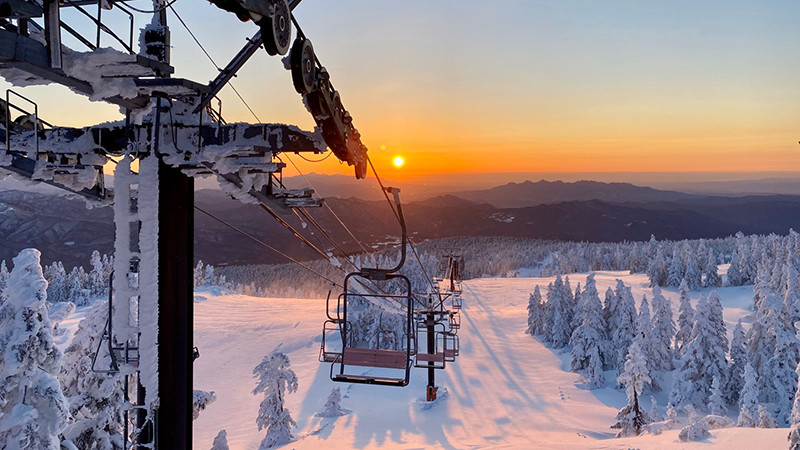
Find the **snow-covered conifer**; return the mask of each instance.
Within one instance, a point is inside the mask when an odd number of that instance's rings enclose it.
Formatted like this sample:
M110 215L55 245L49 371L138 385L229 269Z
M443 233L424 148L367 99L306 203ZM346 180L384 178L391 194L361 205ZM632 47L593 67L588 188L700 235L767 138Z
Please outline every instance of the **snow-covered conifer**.
M64 431L64 436L80 448L90 448L98 450L115 450L123 448L123 422L122 407L124 403L123 390L124 375L116 374L102 374L92 372L92 363L106 324L108 310L106 302L98 301L87 313L84 319L80 322L71 342L65 351L59 376L73 419ZM103 361L97 360L98 367L102 368Z
M212 443L212 448L209 450L230 450L227 441L227 432L223 428L217 435L214 439Z
M5 289L9 275L5 260L0 261L0 304L2 304L4 300L4 296L3 293Z
M706 259L704 266L704 270L703 287L718 287L722 286L722 279L718 273L717 258L712 249L708 249Z
M695 441L701 441L706 439L711 436L709 431L707 421L702 417L693 411L690 415L689 422L679 433L678 439L684 442Z
M201 259L195 267L193 273L193 282L195 287L202 285L204 274L204 265Z
M789 424L792 407L792 402L798 382L798 377L795 371L800 353L800 344L795 334L784 321L783 326L776 330L776 347L773 355L768 362L771 385L774 391L773 399L775 406L776 418L780 424Z
M350 411L341 408L340 404L342 399L340 388L335 386L331 391L322 410L316 415L320 417L337 417L348 414Z
M714 376L711 387L711 392L709 398L709 405L708 403L709 410L712 415L724 416L727 413L725 403L720 386L720 381L718 376Z
M678 324L678 329L675 336L675 348L679 351L679 355L683 355L683 347L688 343L691 338L691 333L694 323L695 312L691 305L688 284L683 280L679 286L680 298Z
M544 322L543 324L544 317L542 299L538 285L536 285L533 293L530 294L528 308L528 327L526 333L533 335L543 334L544 330Z
M650 379L644 354L638 343L634 341L631 345L627 354L623 372L617 381L626 387L627 405L616 415L617 423L611 427L620 429L617 437L635 436L641 433L642 427L651 421L639 402L639 397L645 384L649 383Z
M91 296L99 296L105 293L107 289L107 280L105 276L105 269L103 265L103 261L99 251L95 250L92 253L90 261L92 268L89 274L89 284L88 288Z
M201 411L205 409L208 405L216 401L216 393L213 391L193 390L193 420L197 420L199 416Z
M651 399L651 408L649 413L650 419L654 422L659 422L665 419L659 411L657 401L654 395Z
M653 339L653 328L649 305L646 295L643 295L642 300L640 304L636 327L636 336L633 341L638 341L646 360L649 374L650 374L651 382L645 385L645 388L654 391L660 390L657 373L658 359L656 342Z
M666 286L678 286L684 278L684 274L685 270L683 261L682 260L680 250L676 247L673 252L672 258L667 271ZM691 282L689 285L690 289L692 288Z
M616 326L611 341L615 347L617 355L617 362L616 366L620 373L623 371L629 347L636 333L636 323L637 317L634 299L629 287L621 285L617 294L619 297L615 319Z
M737 426L742 427L756 427L758 420L758 385L755 371L751 365L747 364L745 368L744 379L744 386L740 395L740 412L737 421Z
M296 392L298 383L296 375L290 368L289 358L284 354L276 351L263 358L261 363L254 368L253 373L258 382L253 394L264 393L256 421L259 430L266 428L267 432L265 438L261 443L259 449L264 449L288 443L293 439L291 430L296 424L288 410L284 408L285 394Z
M667 279L668 273L665 258L660 247L658 247L655 253L650 260L647 269L647 274L652 286L656 285L663 286L667 285Z
M616 327L616 311L618 302L618 298L613 290L610 286L605 293L605 299L603 305L603 321L606 327L606 331L605 335L610 339L613 335ZM608 355L604 358L604 362L606 369L616 367L616 355L615 348L610 342L606 349ZM622 283L619 279L617 283Z
M5 292L6 300L0 307L0 362L0 419L0 448L17 448L60 449L59 435L63 430L69 417L69 408L55 374L60 370L61 354L53 341L52 330L46 307L47 287L40 265L40 251L33 249L24 249L13 260L13 266Z
M728 404L733 405L738 402L739 396L744 384L744 374L745 366L750 362L746 346L746 339L744 330L740 319L734 329L733 334L730 351L730 368L728 376L728 381L725 388L725 397Z
M685 266L683 275L683 279L687 280L690 289L694 290L699 289L702 285L702 274L700 271L697 259L700 255L696 256L692 250L692 249L688 244L684 247L685 259ZM702 255L704 258L706 255Z
M660 287L654 286L652 290L653 294L652 308L653 310L653 338L657 369L667 371L674 369L674 352L672 346L672 340L676 333L675 323L672 310L671 302L663 296Z
M758 408L758 412L759 418L757 427L762 428L778 428L779 424L766 407L761 403Z
M742 275L740 269L740 264L738 252L734 251L731 259L729 267L727 271L727 286L740 286L744 284Z
M572 301L572 295L566 296L566 291L564 283L560 276L557 276L555 281L548 287L546 312L545 313L545 321L546 325L545 332L546 340L552 344L553 348L559 349L565 347L568 343L571 336L571 329L570 324L571 314L569 311Z
M701 297L698 303L691 339L686 345L676 374L674 379L669 401L678 408L687 405L701 406L707 405L710 394L713 377L718 376L722 384L726 381L727 365L725 358L725 353L728 347L726 338L724 334L724 323L719 323L723 320L721 308L717 294L712 291L708 297Z
M211 286L215 285L215 273L214 266L209 264L206 265L202 284L207 286Z

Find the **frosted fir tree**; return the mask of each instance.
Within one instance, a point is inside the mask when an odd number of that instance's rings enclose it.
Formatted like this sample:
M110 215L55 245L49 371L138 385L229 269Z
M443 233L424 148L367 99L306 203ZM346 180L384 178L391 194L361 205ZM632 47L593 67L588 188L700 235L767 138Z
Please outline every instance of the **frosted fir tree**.
M667 285L668 272L665 258L660 247L658 247L655 254L650 260L647 270L647 274L650 281L650 286L658 285L663 286Z
M691 334L694 323L695 312L691 305L688 284L684 279L680 285L679 289L680 297L678 324L678 329L675 335L675 347L678 351L679 355L683 354L683 347L688 343L691 338Z
M759 418L757 427L762 428L778 428L779 426L778 422L764 405L760 404L758 407L758 414Z
M665 419L659 411L657 401L654 395L651 399L651 408L649 413L650 419L654 422L659 422Z
M686 246L686 261L684 273L684 277L689 285L690 289L699 289L702 285L702 274L698 266L697 258L691 248L691 247Z
M681 251L676 247L673 252L673 255L667 271L666 286L678 286L684 278L684 264L681 258ZM691 288L691 283L689 283L689 287Z
M646 295L643 295L639 309L636 326L636 336L633 341L637 341L645 356L646 361L651 380L651 382L645 385L645 389L656 391L660 390L657 373L656 373L658 364L657 360L658 356L656 353L657 349L656 344L653 339L652 330L653 328L649 305Z
M789 424L792 408L792 402L798 381L798 377L795 372L800 354L800 343L795 333L789 329L788 324L784 323L785 326L775 330L776 336L776 347L772 358L768 361L771 386L774 390L773 394L776 416L779 423L784 424Z
M50 302L59 302L67 300L67 288L66 283L67 275L61 262L54 262L44 270L44 276L47 282L47 297Z
M740 286L744 284L742 274L740 270L740 264L738 252L734 251L732 255L729 267L727 271L727 280L726 284L729 286Z
M567 343L569 338L574 330L573 321L577 304L580 294L572 291L569 276L564 277L564 283L562 287L562 298L565 299L564 306L564 316L568 328ZM579 283L577 291L581 288Z
M577 306L574 319L577 323L576 329L588 320L587 326L594 330L599 337L598 346L598 352L604 365L605 361L609 357L608 352L608 337L606 333L607 325L604 320L603 307L596 288L595 273L587 275L586 284L580 298L580 302Z
M210 450L229 450L227 439L227 432L223 428L217 435L212 442L212 446Z
M750 362L756 372L759 383L760 399L765 402L775 402L776 392L771 382L772 378L770 360L774 356L777 345L776 330L785 328L782 299L773 293L767 288L762 291L762 299L756 312L756 318L748 333L748 351L750 355Z
M107 279L105 275L105 269L102 258L98 250L93 250L90 261L92 268L89 274L89 288L91 296L99 296L107 292Z
M545 314L546 331L545 335L547 341L551 343L553 348L557 349L565 347L568 343L571 336L571 329L570 324L571 314L568 310L570 309L572 295L566 296L564 283L560 276L557 276L555 281L548 286L547 301L547 306Z
M727 363L725 359L725 353L727 349L727 338L719 332L724 333L724 323L720 324L722 317L718 298L712 290L708 297L701 297L698 305L691 339L686 346L674 379L669 401L676 407L691 405L698 407L707 404L710 394L713 377L719 377L722 384L726 381Z
M800 325L800 297L800 291L798 291L798 271L791 261L785 265L786 281L786 291L783 298L783 306L787 316L788 323L796 326Z
M628 349L636 333L636 323L637 317L634 300L630 288L622 285L618 304L617 313L615 317L616 327L613 336L611 336L611 342L615 347L617 355L617 361L616 366L621 375L625 364Z
M53 341L52 330L46 309L47 287L40 265L40 251L33 249L24 249L13 260L13 267L5 290L6 300L0 307L0 362L0 419L0 448L29 448L58 450L60 446L59 434L63 431L69 417L68 403L54 374L60 370L61 354Z
M215 286L215 270L213 265L209 264L206 265L202 284L206 286Z
M717 258L712 249L708 249L703 274L703 287L722 287L722 279L718 273Z
M750 361L746 346L746 336L740 319L734 329L733 334L730 351L730 369L728 375L728 380L724 390L724 395L728 404L733 405L737 403L739 399L739 395L744 385L744 373L745 367Z
M749 363L745 368L744 382L744 386L740 395L740 412L737 421L737 426L742 427L756 427L758 420L758 385L755 371Z
M316 415L320 417L337 417L349 414L351 411L341 408L340 404L342 399L341 392L339 387L334 387L331 391L322 410L318 413Z
M720 385L719 376L714 376L711 387L711 393L709 397L709 401L708 406L710 413L713 415L723 416L727 414L727 409L725 405L725 402Z
M197 420L200 414L200 412L210 405L211 403L215 402L217 398L215 392L213 391L193 390L193 420Z
M793 406L790 423L791 423L791 430L788 438L790 442L790 450L800 450L800 381L799 379L797 388L795 392ZM796 369L800 379L800 362Z
M590 320L585 314L583 322L573 333L570 342L572 346L570 367L572 371L583 374L587 387L591 389L604 386L605 380L603 370L603 364L600 347L604 344L597 330L593 327L591 318Z
M106 326L107 314L107 303L99 300L87 313L85 317L80 323L69 346L65 350L59 379L68 402L73 419L64 431L64 436L80 448L100 450L117 450L123 448L123 419L122 410L124 403L124 376L120 374L104 374L92 372L92 362ZM98 358L97 365L101 369L103 362Z
M0 261L0 304L2 304L4 300L4 296L3 293L5 289L9 275L5 260Z
M618 298L613 290L610 286L605 293L605 299L603 305L603 321L606 327L606 331L605 335L609 338L613 336L616 325L616 311L618 302ZM604 357L606 368L611 368L616 367L616 355L612 354L605 358ZM607 351L613 350L612 346L608 345ZM617 280L619 284L622 281Z
M623 373L618 377L618 382L626 387L627 403L619 412L616 417L618 421L611 428L620 430L616 437L636 436L640 434L644 426L652 421L639 403L639 397L645 384L650 383L650 379L644 354L638 343L634 341L628 351Z
M580 316L580 311L583 306L581 287L581 283L578 283L575 290L573 298L572 307L572 317L570 323L571 331L573 331L582 323L582 319Z
M202 260L199 260L193 271L193 279L194 287L198 287L198 286L202 285L203 280L204 276L204 266Z
M669 371L674 369L674 352L672 346L672 340L676 333L675 320L674 322L671 302L663 296L660 287L654 286L652 290L653 296L652 304L653 310L653 334L654 348L656 359L656 369L664 371Z
M691 412L688 425L681 429L678 436L679 440L684 442L705 440L711 436L709 431L707 422L699 415L694 411Z
M536 285L533 293L530 294L528 308L527 307L528 315L528 327L526 332L532 336L542 334L544 331L544 316L542 300L538 284Z
M298 382L296 375L290 368L290 361L285 354L276 351L263 358L261 363L254 368L253 373L258 382L253 394L264 393L264 398L261 403L256 421L259 430L267 429L266 435L259 446L260 450L286 444L294 440L290 430L296 425L288 410L284 408L285 397L287 393L292 393L297 390Z

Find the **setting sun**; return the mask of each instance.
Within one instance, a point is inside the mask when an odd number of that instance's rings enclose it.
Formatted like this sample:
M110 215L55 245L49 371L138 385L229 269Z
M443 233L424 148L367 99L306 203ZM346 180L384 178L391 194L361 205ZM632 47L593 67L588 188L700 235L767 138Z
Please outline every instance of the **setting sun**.
M393 163L395 167L402 167L404 164L404 159L400 156L398 156L394 158Z

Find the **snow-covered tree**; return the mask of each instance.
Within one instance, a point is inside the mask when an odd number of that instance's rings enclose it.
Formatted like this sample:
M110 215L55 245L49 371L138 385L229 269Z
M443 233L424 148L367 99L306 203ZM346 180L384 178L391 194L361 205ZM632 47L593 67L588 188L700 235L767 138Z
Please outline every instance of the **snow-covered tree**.
M710 394L712 381L715 376L719 377L722 384L726 381L727 369L725 354L728 348L721 308L718 297L713 290L708 297L701 297L697 309L691 339L686 345L675 377L670 395L670 402L677 407L688 405L698 406L707 405Z
M98 250L93 250L90 261L92 268L89 274L89 285L88 287L92 296L98 296L104 294L107 290L107 279L105 275L105 268L103 264L103 260Z
M734 251L731 259L729 267L727 271L727 286L740 286L744 284L742 274L740 270L740 264L738 252Z
M739 394L744 386L744 374L745 366L750 363L746 345L746 336L740 319L734 329L733 334L730 351L730 367L728 379L725 389L725 397L728 404L733 405L737 403L739 399Z
M13 260L13 267L5 290L6 300L0 308L0 366L0 448L29 448L58 450L60 446L59 434L63 431L69 417L69 408L55 374L59 372L62 355L53 341L51 324L47 314L46 299L47 282L44 278L40 264L40 251L33 249L24 249Z
M205 409L208 405L216 401L216 393L213 391L193 390L193 420L197 420L199 416L201 411Z
M718 273L717 258L712 249L708 249L706 260L704 266L704 270L703 287L722 287L722 279Z
M647 274L652 286L656 285L663 286L669 285L667 283L668 272L665 258L660 247L658 247L656 252L650 260L647 270Z
M792 403L799 378L795 372L800 354L800 344L795 333L788 328L788 324L784 322L785 326L775 330L776 338L776 347L772 357L768 362L771 385L774 391L773 399L775 404L776 418L780 424L789 424L792 407Z
M653 339L653 328L649 305L646 295L643 295L639 309L639 314L637 318L635 342L637 341L645 357L651 382L645 385L645 388L654 391L660 391L657 370L659 356L655 353L658 351L657 344Z
M683 347L688 343L691 338L691 332L694 325L694 320L695 312L691 305L688 285L685 280L681 282L679 289L680 297L678 324L678 329L675 335L675 348L679 351L679 355L683 355Z
M778 421L774 418L767 408L761 403L758 408L758 413L759 417L757 426L760 428L777 428L779 425Z
M227 441L227 432L223 428L217 435L212 442L212 446L210 450L230 450Z
M204 276L204 265L201 259L195 267L193 273L193 279L194 287L198 287L198 286L202 285L203 280Z
M571 329L570 322L572 314L571 308L572 298L572 294L567 295L565 286L561 277L557 276L554 282L548 286L547 301L545 316L545 321L546 325L545 332L546 340L552 344L553 348L559 349L565 347L568 343L571 336Z
M275 351L263 359L261 363L254 368L253 373L258 382L253 394L264 393L256 421L259 430L266 428L267 432L265 438L261 443L259 449L264 449L288 443L293 439L291 430L296 424L288 410L284 408L285 394L297 391L298 381L294 371L290 369L290 362L288 357L282 353Z
M690 415L689 422L679 433L678 439L683 442L696 441L701 441L707 439L710 435L707 422L703 417L699 415L694 411Z
M665 419L659 411L657 401L654 395L651 399L651 408L649 413L650 419L654 422L659 422Z
M542 299L538 285L536 285L533 293L530 294L528 308L528 324L527 333L532 335L538 335L543 333L545 329L544 324L544 315Z
M9 275L5 259L0 262L0 304L2 304L4 300L4 296L3 293L7 284L8 279Z
M758 385L755 371L751 365L747 364L745 368L744 379L744 386L740 395L740 412L737 421L737 426L742 427L756 427L758 420Z
M684 278L685 267L681 257L681 251L676 247L673 252L671 261L667 270L666 286L678 286ZM688 283L689 286L691 290L691 283Z
M211 286L215 285L215 273L214 266L209 264L206 265L202 284L206 286Z
M621 375L624 367L629 347L636 333L636 324L637 316L635 306L635 302L632 294L630 288L620 283L617 294L619 298L616 312L614 333L611 337L611 342L616 351L617 357L617 361L616 366Z
M342 395L339 387L334 387L331 391L322 410L316 415L320 417L336 417L348 414L350 412L340 407Z
M650 379L644 354L638 343L634 340L628 351L623 373L619 377L617 381L626 387L627 403L619 412L616 417L618 422L610 428L620 429L617 437L635 436L640 434L643 426L650 422L648 415L640 405L639 398L645 384L649 383Z
M100 450L115 450L123 448L123 424L122 405L124 404L123 387L124 376L119 374L102 374L92 372L92 363L106 324L108 308L105 301L98 301L88 312L79 325L70 344L65 351L59 376L64 394L67 398L73 419L64 431L64 436L80 448Z
M690 289L699 289L702 285L702 274L699 268L697 257L692 250L692 249L688 244L684 246L685 262L685 266L683 275L683 279L687 280Z
M719 377L715 376L713 379L711 387L711 392L709 398L709 405L708 403L709 410L712 415L724 416L727 412L725 411L727 410L720 385Z
M653 310L653 333L654 349L656 360L656 368L659 370L668 371L674 369L674 352L672 346L672 340L676 333L675 323L672 310L671 302L663 296L660 287L654 286L652 290L653 294L652 306Z

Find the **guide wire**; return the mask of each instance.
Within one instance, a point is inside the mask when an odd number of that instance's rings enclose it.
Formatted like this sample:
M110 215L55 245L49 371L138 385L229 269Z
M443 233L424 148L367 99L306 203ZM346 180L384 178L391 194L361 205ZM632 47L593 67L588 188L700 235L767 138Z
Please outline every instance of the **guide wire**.
M291 262L318 276L328 282L340 288L344 288L344 286L329 278L297 260L285 253L271 246L263 241L239 228L217 217L211 213L195 205L194 208L204 214L224 225L236 231L252 240L262 246L269 249L285 258Z

